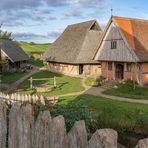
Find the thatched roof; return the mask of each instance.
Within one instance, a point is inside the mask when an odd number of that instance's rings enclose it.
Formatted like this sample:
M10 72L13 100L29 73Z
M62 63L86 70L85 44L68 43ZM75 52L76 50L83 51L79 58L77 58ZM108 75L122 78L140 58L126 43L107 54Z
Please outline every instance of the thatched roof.
M124 34L129 44L138 57L139 59L139 61L148 61L148 20L137 19L131 18L126 18L114 16L113 18L117 23L120 28Z
M68 26L62 34L51 46L44 54L43 57L46 61L64 63L79 64L92 63L96 63L96 61L93 61L93 58L98 48L100 40L102 33L102 31L96 20L91 20L93 21L89 21L77 24L71 25Z
M28 55L24 52L22 48L14 42L12 41L0 39L0 49L7 55L11 62L13 62L24 61L29 59Z

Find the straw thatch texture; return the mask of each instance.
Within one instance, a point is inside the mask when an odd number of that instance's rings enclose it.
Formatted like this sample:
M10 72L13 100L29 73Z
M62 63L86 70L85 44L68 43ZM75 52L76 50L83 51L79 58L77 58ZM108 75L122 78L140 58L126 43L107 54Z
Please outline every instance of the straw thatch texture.
M102 33L101 29L96 20L91 20L93 21L89 21L81 23L68 26L62 34L52 45L44 54L43 57L46 61L51 62L65 63L78 64L99 63L95 61L93 61L93 58L96 52L99 45L100 40Z

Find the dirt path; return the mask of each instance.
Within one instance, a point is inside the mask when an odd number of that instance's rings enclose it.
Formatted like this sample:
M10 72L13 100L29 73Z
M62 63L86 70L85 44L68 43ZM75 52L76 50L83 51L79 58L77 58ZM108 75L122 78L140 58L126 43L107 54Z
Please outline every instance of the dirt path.
M148 106L148 100L137 99L133 99L122 97L112 96L103 94L102 92L106 90L100 87L90 87L85 84L85 82L86 78L83 78L82 81L82 85L85 89L84 91L73 93L63 94L65 95L60 95L57 97L72 96L77 96L85 94L86 95L100 96L108 99L120 101L132 103L145 104L147 104Z
M106 95L101 92L105 91L106 90L100 87L93 87L89 89L84 92L84 94L92 95L95 96L99 96L113 100L115 100L120 101L133 103L146 104L148 105L148 100L144 99L146 100L142 99L134 99L130 98L132 99L128 98L115 96Z
M126 102L134 103L143 104L147 104L148 106L148 100L137 99L133 99L121 97L106 95L102 93L105 89L104 89L100 87L91 87L86 85L85 82L86 78L83 78L81 82L81 83L84 88L84 90L80 92L66 93L68 94L58 95L56 97L72 96L87 95L99 96L113 100L121 101ZM34 67L34 69L29 73L28 73L24 76L12 84L11 84L10 88L5 91L5 93L9 93L17 88L17 86L27 79L32 75L40 71L40 69L36 67Z
M39 72L39 68L37 67L33 67L33 69L28 73L22 77L12 84L10 86L7 90L4 91L4 93L9 93L16 89L19 84L20 84L34 74L38 72Z

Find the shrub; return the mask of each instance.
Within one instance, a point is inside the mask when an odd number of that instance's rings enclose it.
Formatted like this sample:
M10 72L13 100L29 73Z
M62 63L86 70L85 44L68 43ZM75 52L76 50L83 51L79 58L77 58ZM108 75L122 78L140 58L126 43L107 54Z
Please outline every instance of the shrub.
M68 131L70 130L76 121L83 120L85 121L86 127L88 133L93 132L96 128L96 113L92 111L85 105L81 103L75 104L74 102L72 103L71 103L67 105L59 105L57 104L54 109L52 113L53 116L63 115L65 119L66 126Z
M99 77L95 80L99 83L107 78L103 77L105 76L101 76Z
M35 105L34 106L34 115L36 120L37 118L41 111L42 112L47 110L51 111L53 107L53 105L52 104L48 104L44 105L39 103Z
M85 84L89 86L92 86L95 81L95 78L91 76L89 77L87 77L86 81L85 79Z
M9 63L7 58L6 58L1 61L2 69L3 72L7 72L9 67Z

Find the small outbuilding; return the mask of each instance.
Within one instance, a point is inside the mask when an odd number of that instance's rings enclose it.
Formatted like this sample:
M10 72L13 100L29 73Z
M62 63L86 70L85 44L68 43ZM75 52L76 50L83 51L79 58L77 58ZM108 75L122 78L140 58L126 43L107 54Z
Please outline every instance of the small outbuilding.
M47 61L48 65L48 69L51 71L61 73L68 75L77 76L84 75L82 76L91 75L96 75L101 74L101 70L99 61L94 61L93 59L98 48L102 34L102 31L99 25L96 20L92 20L90 21L84 22L72 25L69 25L61 35L50 47L43 55L43 58Z
M7 60L7 71L12 71L17 70L26 66L26 64L29 59L28 55L24 52L22 48L13 41L8 40L0 39L0 57L1 65L3 60ZM2 68L1 66L1 70L2 72Z

